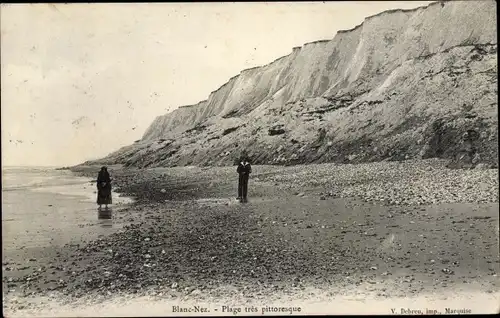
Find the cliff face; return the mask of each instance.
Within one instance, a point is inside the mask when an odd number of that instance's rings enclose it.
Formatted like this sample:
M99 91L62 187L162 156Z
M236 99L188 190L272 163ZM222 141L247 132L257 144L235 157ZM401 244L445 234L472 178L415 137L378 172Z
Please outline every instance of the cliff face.
M230 164L245 149L256 163L300 163L334 161L347 162L434 157L456 158L464 148L463 133L469 129L478 132L472 143L477 150L475 161L497 162L497 94L496 3L492 1L458 1L432 4L428 7L405 11L393 10L370 17L352 30L338 32L332 40L309 43L293 49L292 53L264 66L243 71L198 104L179 108L171 113L156 118L139 142L123 148L99 161L103 163L122 163L135 166L214 165Z

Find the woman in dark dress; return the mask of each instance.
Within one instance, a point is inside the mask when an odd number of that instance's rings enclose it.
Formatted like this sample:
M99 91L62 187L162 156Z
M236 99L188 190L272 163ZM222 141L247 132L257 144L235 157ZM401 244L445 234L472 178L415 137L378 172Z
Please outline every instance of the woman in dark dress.
M106 167L102 167L98 175L97 182L97 191L98 193L97 198L97 202L100 211L102 204L104 204L107 211L108 207L108 204L112 204L111 189L111 179Z

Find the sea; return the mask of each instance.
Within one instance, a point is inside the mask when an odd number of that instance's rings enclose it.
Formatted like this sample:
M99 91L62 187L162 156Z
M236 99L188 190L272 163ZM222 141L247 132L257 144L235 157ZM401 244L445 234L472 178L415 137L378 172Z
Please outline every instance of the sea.
M113 196L113 203L109 211L99 212L96 203L96 187L92 179L78 176L67 170L58 170L52 167L2 167L2 247L4 252L17 249L56 246L62 246L66 244L77 243L111 233L115 230L123 227L123 223L118 221L117 215L127 204L133 202L130 198L118 196L115 192Z

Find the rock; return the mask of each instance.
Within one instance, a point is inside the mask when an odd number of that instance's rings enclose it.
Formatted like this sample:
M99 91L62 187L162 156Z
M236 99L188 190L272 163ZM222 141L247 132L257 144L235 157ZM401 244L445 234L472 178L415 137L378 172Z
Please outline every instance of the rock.
M166 193L167 192L166 189L161 189L160 192L162 193Z
M320 196L320 200L326 200L326 197L324 196Z
M480 163L476 165L475 168L475 169L480 170L485 170L490 168L491 167L487 164L483 163Z
M175 283L172 283L171 287L172 289L176 289L178 287L178 283L177 282L173 282Z
M486 219L490 219L492 217L488 216L473 216L473 219L478 220Z
M193 289L195 290L192 290L190 294L193 295L200 295L201 293L202 292L198 289Z
M271 136L280 135L285 133L285 130L279 126L275 126L273 127L268 129L268 135Z

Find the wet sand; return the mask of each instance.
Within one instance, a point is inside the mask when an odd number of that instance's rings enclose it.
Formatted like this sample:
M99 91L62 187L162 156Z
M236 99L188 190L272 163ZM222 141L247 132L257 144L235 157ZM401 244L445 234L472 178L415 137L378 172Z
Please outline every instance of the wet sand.
M9 309L20 309L15 315L26 313L43 304L62 311L77 304L118 315L112 311L123 297L133 298L129 304L120 308L132 308L148 301L149 314L163 310L162 315L178 315L169 308L176 303L187 305L195 303L232 304L254 303L259 307L271 304L304 306L307 313L363 313L373 307L373 313L390 313L390 309L402 306L436 308L463 306L477 313L495 312L499 301L498 202L470 203L443 203L431 205L386 205L367 202L361 198L346 198L320 195L328 187L324 184L308 185L282 182L277 185L269 179L283 175L279 167L255 167L250 186L249 204L240 204L233 198L236 186L232 167L211 169L189 168L138 170L117 169L111 170L120 192L136 197L136 203L126 208L128 220L133 224L118 232L81 246L64 246L58 254L39 261L44 264L52 264L53 268L38 275L28 273L11 282L21 291L4 295L9 301ZM467 297L473 297L475 305L479 299L482 306L474 307ZM87 167L79 173L94 172L95 167ZM304 174L298 180L304 183L311 178ZM53 295L40 303L40 296ZM293 188L299 188L303 193L296 195Z
M2 197L2 262L4 297L8 292L15 292L18 285L13 282L20 278L35 273L44 273L52 263L43 261L56 257L62 257L65 253L65 246L77 246L121 230L126 223L124 209L127 203L133 202L130 198L120 197L115 193L115 206L107 212L99 213L95 201L95 185L90 178L82 177L77 177L69 173L61 173L45 168L40 168L29 171L19 168L15 173L2 171L3 182Z
M71 196L54 193L36 192L28 194L24 193L8 193L12 206L13 213L8 213L11 208L4 206L2 225L3 252L8 254L3 256L9 258L9 251L20 249L38 247L50 247L56 245L63 245L67 243L78 243L85 239L94 239L99 235L109 233L107 229L102 230L103 220L99 220L96 205L88 201L82 196ZM16 206L20 205L19 201L29 200L32 204L23 211L18 211ZM114 222L114 228L122 227L120 223Z

